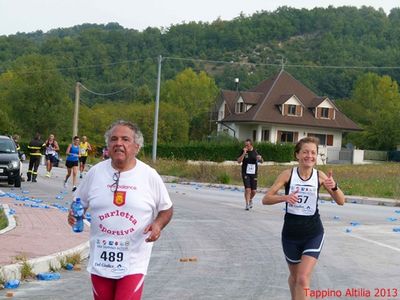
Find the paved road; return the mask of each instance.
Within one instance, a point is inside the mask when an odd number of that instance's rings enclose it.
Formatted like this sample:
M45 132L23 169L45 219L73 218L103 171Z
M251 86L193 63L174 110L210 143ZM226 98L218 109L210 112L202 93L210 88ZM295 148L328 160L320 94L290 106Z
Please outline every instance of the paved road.
M281 249L280 240L283 213L282 206L262 206L259 202L262 195L257 195L255 210L248 212L243 209L243 197L241 192L194 185L167 184L175 207L175 214L171 223L165 230L161 238L155 245L145 286L143 299L255 299L286 300L290 298L286 282L288 273ZM329 289L342 293L341 297L331 297L327 299L374 299L375 289L391 289L392 296L396 288L400 294L400 233L393 232L392 228L400 226L400 214L396 213L397 208L391 207L350 204L340 207L326 201L319 206L327 234L325 245L313 277L312 289L320 291ZM61 280L50 282L37 282L25 283L15 291L15 299L67 299L79 295L79 299L91 299L89 278L86 272L70 272L64 271ZM198 262L181 262L180 258L196 257ZM346 289L355 289L355 293L345 297ZM363 293L364 297L356 298L356 293ZM40 180L37 186L46 184ZM0 299L6 292L0 291ZM400 299L398 295L389 299ZM372 293L367 297L366 292ZM382 297L375 299L388 299Z

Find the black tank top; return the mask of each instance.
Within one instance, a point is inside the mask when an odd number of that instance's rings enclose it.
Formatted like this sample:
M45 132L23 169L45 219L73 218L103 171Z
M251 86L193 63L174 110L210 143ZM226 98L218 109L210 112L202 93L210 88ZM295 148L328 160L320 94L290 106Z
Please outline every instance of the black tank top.
M320 217L318 207L317 207L314 214L309 216L305 215L297 215L286 212L284 219L284 223L282 231L282 237L299 240L313 237L323 233L324 229ZM292 181L293 169L288 182L285 186L285 194L288 195ZM318 191L319 189L319 175L317 172L316 181L317 179ZM293 170L297 173L297 167ZM310 179L303 181L306 182L310 180Z

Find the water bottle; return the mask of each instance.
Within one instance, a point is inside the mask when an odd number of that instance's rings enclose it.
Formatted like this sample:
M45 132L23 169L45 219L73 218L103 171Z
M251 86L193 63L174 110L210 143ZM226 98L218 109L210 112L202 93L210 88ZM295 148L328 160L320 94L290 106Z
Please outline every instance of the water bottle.
M72 228L74 232L82 232L84 228L83 217L84 213L84 209L81 203L81 202L80 198L75 198L77 199L73 202L71 206L73 214L76 220L76 221Z

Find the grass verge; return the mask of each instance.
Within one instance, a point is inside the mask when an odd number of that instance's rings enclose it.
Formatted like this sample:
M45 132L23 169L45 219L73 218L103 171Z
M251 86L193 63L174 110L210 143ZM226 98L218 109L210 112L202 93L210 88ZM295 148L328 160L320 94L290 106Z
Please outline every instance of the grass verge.
M8 225L8 220L6 216L3 208L1 206L0 209L0 230L1 230L7 227Z

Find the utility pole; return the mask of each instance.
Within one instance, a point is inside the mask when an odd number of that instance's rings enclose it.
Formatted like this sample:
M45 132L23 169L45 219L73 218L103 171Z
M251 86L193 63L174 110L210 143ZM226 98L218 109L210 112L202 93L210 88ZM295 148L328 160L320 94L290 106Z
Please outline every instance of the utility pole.
M80 93L80 82L76 82L75 91L75 103L74 107L73 126L73 136L77 136L78 134L78 119L79 111Z
M157 85L156 96L155 107L154 128L153 136L152 157L152 161L156 163L157 151L157 146L158 126L159 106L160 91L161 71L162 57L163 56L159 55L158 60L158 66Z
M286 63L287 61L283 55L280 55L280 59L277 60L280 62L281 66L281 71L283 71Z

